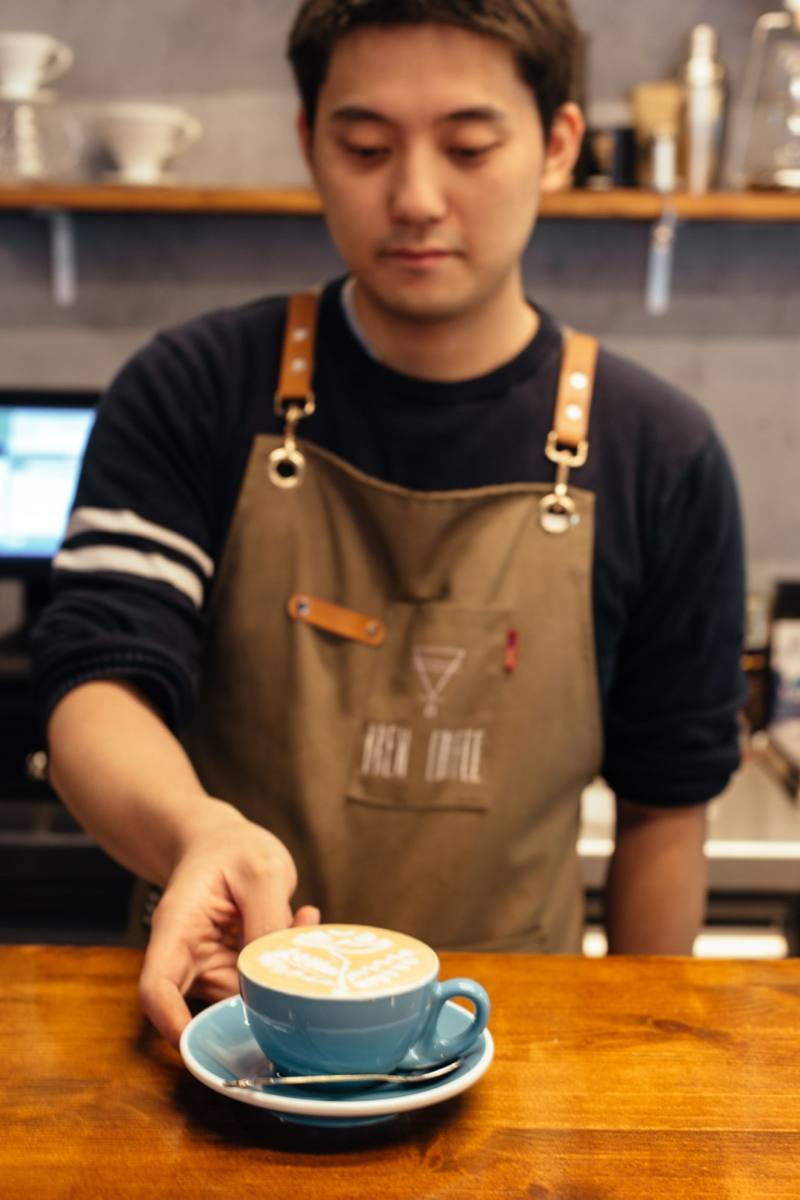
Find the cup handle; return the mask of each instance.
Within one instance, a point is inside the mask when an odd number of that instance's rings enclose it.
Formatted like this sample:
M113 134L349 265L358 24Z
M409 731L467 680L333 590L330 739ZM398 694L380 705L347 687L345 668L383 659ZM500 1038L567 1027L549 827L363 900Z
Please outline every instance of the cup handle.
M203 126L199 120L191 116L187 116L180 128L176 141L176 147L173 153L177 155L199 140L203 132Z
M54 50L48 65L46 75L46 82L58 77L69 69L74 61L74 54L71 48L63 43L59 43Z
M440 1062L459 1057L471 1048L486 1028L490 1012L490 1000L484 988L476 981L466 978L454 978L434 983L432 1004L428 1020L418 1041L406 1057L406 1061L413 1059L415 1064ZM447 1001L458 997L466 998L475 1005L475 1012L468 1027L459 1034L451 1037L439 1037L437 1030L441 1011Z

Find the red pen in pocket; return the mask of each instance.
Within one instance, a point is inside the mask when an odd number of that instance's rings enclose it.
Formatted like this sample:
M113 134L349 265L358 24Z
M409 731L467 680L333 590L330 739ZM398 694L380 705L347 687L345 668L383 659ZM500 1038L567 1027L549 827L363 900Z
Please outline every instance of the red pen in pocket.
M519 662L519 636L518 631L514 629L509 629L507 635L504 662L504 670L510 673L516 670Z

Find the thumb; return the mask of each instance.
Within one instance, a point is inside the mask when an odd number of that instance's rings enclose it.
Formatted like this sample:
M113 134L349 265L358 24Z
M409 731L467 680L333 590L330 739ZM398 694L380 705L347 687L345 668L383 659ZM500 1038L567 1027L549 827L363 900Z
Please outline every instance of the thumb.
M319 924L321 920L321 914L319 909L314 906L307 905L300 908L294 916L292 923L292 927L310 926Z

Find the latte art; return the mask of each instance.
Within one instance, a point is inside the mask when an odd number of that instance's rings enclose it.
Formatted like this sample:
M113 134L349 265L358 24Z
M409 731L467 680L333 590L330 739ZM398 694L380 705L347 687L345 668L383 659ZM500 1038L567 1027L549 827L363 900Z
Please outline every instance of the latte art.
M239 968L246 977L256 984L284 992L305 996L336 999L362 999L410 990L425 983L438 973L438 960L434 952L424 943L400 933L364 926L323 925L286 930L257 939L243 950L239 958Z

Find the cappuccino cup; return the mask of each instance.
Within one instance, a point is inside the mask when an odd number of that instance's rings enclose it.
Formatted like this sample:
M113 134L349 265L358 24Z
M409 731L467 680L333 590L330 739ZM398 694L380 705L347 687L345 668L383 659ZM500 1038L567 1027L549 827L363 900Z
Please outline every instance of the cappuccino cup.
M48 35L36 32L0 32L0 97L7 100L24 100L34 98L41 87L65 73L72 64L74 57L71 49Z
M439 958L427 944L401 933L369 926L324 924L283 930L260 937L243 948L238 959L239 984L247 1023L261 1050L281 1072L293 1074L336 1074L385 1073L438 1064L466 1054L485 1030L491 1005L485 989L473 979L457 978L439 981ZM471 1001L476 1012L463 1014L468 1023L462 1031L450 1037L440 1037L437 1028L443 1005L459 996Z

